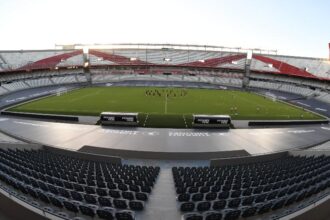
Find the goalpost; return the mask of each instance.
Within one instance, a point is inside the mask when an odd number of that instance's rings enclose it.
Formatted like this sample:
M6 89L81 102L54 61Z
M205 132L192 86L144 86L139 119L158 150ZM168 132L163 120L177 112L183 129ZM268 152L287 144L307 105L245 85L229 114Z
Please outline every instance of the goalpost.
M65 88L60 88L56 90L56 96L60 96L67 93L67 89Z

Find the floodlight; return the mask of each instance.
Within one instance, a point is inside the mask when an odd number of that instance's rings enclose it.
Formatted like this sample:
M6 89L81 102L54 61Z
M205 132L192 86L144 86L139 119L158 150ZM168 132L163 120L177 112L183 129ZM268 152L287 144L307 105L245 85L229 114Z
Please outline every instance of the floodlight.
M251 50L247 52L247 59L250 60L252 59L253 52Z
M89 48L87 47L83 47L83 53L86 54L89 52Z

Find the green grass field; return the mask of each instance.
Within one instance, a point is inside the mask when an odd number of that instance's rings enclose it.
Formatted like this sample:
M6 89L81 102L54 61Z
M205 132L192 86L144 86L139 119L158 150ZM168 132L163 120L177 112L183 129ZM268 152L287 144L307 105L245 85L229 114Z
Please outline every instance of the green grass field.
M139 119L140 126L151 127L191 127L192 118L192 114L222 114L231 115L232 119L239 119L243 120L248 119L259 120L263 119L272 120L284 120L288 119L292 120L303 119L321 119L321 117L296 107L269 99L256 94L240 91L219 90L197 89L182 89L139 87L93 87L76 90L59 96L49 97L23 104L10 109L8 111L76 115L83 115L98 116L102 111L125 112L140 112Z

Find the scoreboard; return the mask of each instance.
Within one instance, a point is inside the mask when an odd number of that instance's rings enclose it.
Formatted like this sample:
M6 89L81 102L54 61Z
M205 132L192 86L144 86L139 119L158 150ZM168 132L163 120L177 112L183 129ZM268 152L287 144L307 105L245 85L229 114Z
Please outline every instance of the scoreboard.
M138 124L138 113L130 113L112 112L102 112L100 116L100 119L101 125L113 125L132 126L137 126Z
M193 115L193 118L192 127L197 128L230 128L231 122L231 117L228 115Z

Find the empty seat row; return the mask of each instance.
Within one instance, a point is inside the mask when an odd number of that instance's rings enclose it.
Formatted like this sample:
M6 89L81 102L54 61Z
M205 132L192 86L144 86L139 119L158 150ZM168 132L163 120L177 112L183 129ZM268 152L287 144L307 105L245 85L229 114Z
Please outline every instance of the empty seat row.
M159 167L154 167L113 164L105 162L100 162L75 158L42 150L22 150L0 149L0 180L6 183L18 191L30 196L46 205L51 205L59 209L65 209L74 213L79 213L93 217L97 214L100 218L111 219L134 219L134 212L144 210L148 197L152 190L160 169Z
M299 202L330 187L330 157L321 156L317 157L299 157L287 156L282 158L270 161L251 164L220 167L173 167L172 171L176 189L178 205L181 212L185 213L198 212L198 214L194 213L185 215L188 219L209 219L218 218L205 215L205 212L215 212L210 216L216 215L220 215L226 219L235 219L240 216L245 217L260 214ZM227 215L223 213L227 210L231 210L239 215ZM271 177L269 173L271 169L274 169L275 174ZM255 174L259 175L259 179L254 177Z

